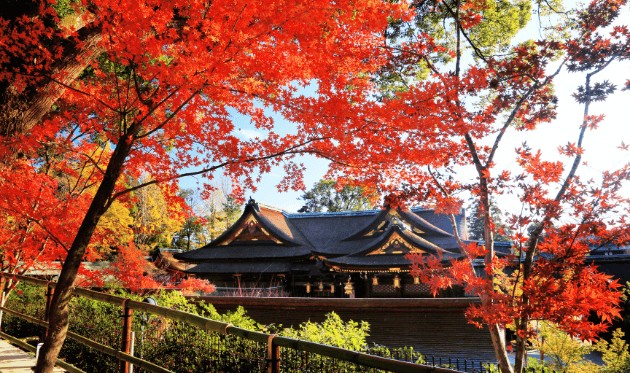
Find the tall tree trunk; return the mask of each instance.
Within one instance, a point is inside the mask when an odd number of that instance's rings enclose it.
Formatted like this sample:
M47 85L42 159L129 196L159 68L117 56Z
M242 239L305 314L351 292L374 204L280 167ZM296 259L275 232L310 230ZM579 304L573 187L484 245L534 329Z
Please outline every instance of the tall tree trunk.
M479 173L480 179L480 200L483 211L484 241L485 247L487 251L484 260L486 266L490 266L494 257L494 235L490 213L490 201L488 184L488 180L484 172L488 169L482 166ZM493 345L500 369L502 373L512 373L513 370L508 358L504 330L496 324L491 324L489 327ZM485 274L489 294L494 288L495 278L494 273L488 272ZM482 299L482 302L493 302L490 298Z
M51 109L54 104L63 94L66 90L66 86L71 85L94 59L105 51L101 45L102 35L100 29L89 25L78 30L79 44L75 43L67 45L63 58L54 62L51 71L46 74L51 77L43 77L37 82L23 90L18 89L13 83L8 84L0 95L0 136L10 137L16 135L27 133L34 128ZM78 21L75 26L82 26L82 22ZM58 81L52 80L54 76Z
M102 181L81 225L65 260L53 295L49 325L49 331L38 359L35 373L51 373L67 334L69 322L69 303L71 299L74 287L74 283L83 257L100 218L106 211L107 204L113 193L116 182L122 173L125 160L129 154L133 143L133 134L129 134L122 137L115 148Z
M489 325L490 332L493 345L498 362L499 367L502 373L513 372L511 364L510 364L506 348L505 333L503 328L496 324L491 324L493 325Z

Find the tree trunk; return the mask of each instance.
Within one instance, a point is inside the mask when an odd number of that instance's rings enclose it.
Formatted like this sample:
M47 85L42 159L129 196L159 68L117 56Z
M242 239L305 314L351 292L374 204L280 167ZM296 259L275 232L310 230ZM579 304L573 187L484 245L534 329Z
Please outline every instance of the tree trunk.
M11 84L0 95L0 136L9 137L26 133L33 129L51 109L53 105L62 95L66 89L65 85L71 85L94 59L105 51L101 45L102 35L100 29L88 26L79 30L79 38L82 43L80 47L75 44L68 46L67 51L62 59L54 63L49 75L58 79L59 83L47 77L43 77L41 82L33 85L22 91Z
M504 329L500 328L497 324L493 324L488 326L489 327L493 345L497 358L500 369L502 373L513 373L514 371L511 366L508 356L506 348L505 333Z
M67 334L69 322L69 303L71 299L77 274L88 245L101 216L106 212L107 203L112 195L117 180L122 173L124 162L131 150L133 135L126 135L121 138L116 147L109 162L104 178L88 210L75 238L64 263L53 296L49 324L49 332L43 346L35 369L35 373L51 373Z
M5 292L5 287L6 281L4 275L2 275L2 277L0 281L0 305L4 308L7 296ZM2 322L3 316L3 312L4 311L0 310L0 331L1 329Z

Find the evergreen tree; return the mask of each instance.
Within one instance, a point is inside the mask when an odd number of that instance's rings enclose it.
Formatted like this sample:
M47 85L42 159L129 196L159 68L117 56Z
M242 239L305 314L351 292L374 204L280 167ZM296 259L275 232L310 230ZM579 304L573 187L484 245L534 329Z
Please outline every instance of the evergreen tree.
M237 202L235 198L230 195L228 195L223 205L223 211L225 215L224 220L225 218L225 229L228 229L240 216L242 208L242 205Z
M369 210L375 208L372 202L377 196L376 192L369 192L363 187L352 186L348 184L344 185L342 189L338 189L336 181L328 180L319 180L310 191L306 191L299 199L307 202L298 212L331 212L352 211Z
M475 200L475 201L470 208L471 210L470 214L467 218L468 235L471 240L484 240L484 218L480 208L481 205L479 200ZM496 242L507 242L512 241L510 237L512 233L511 229L507 225L502 222L502 211L497 206L494 200L490 199L490 215L495 225L494 238Z

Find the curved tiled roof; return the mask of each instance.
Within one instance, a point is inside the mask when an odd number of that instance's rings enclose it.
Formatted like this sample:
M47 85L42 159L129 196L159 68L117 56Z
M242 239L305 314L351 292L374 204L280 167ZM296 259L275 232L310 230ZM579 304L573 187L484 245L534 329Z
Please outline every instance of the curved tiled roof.
M257 216L262 220L269 229L279 236L283 237L287 241L305 246L311 246L310 242L306 239L300 230L292 224L292 223L283 213L283 212L276 209L273 209L265 205L259 204L259 211L255 211Z
M357 256L347 256L333 259L329 259L324 262L328 265L333 266L350 267L354 266L377 267L383 267L388 268L393 267L397 267L401 269L407 269L411 267L411 260L406 259L404 255L388 255ZM443 260L448 260L452 258L460 258L462 255L445 252L443 254Z
M449 219L443 215L436 215L434 211L416 208L405 211L385 209L379 210L333 213L289 213L251 200L246 206L241 217L229 230L205 247L189 252L175 255L176 259L200 263L192 273L235 273L247 268L254 272L268 266L274 270L261 271L270 273L274 271L285 272L295 269L291 263L301 259L326 258L325 263L364 266L407 266L411 263L400 254L389 254L367 255L386 244L392 234L397 233L409 245L432 255L440 252L446 258L461 257ZM242 228L251 216L263 227L263 233L253 233L252 241L234 240L237 234L241 236ZM465 232L465 217L461 214L455 219L461 234Z
M398 233L402 238L424 251L428 251L432 254L437 254L441 249L432 243L397 225L392 225L387 228L383 234L375 238L369 243L367 244L358 251L349 255L353 257L366 255L386 243L394 233Z
M448 236L453 237L453 234L446 231L430 223L426 220L415 213L408 211L400 211L401 215L411 221L412 225L424 231L425 234L429 235L444 236Z
M176 259L192 262L197 262L210 260L217 261L221 261L237 259L263 259L267 260L271 258L280 259L290 259L307 258L311 256L311 252L310 248L292 246L270 245L262 245L258 246L248 245L232 245L234 246L210 247L206 247L191 251L178 254L174 254Z
M411 210L414 214L423 219L432 225L446 232L451 232L448 234L452 234L452 228L451 223L449 219L446 215L442 214L436 214L434 210L425 209L419 208L412 208ZM462 209L460 214L455 215L456 225L459 233L462 239L468 239L465 211L466 210Z
M328 216L320 213L316 214L304 214L309 216L303 217L298 214L291 214L287 215L292 225L299 229L307 240L311 243L314 253L325 255L344 255L352 252L346 250L343 246L339 246L339 242L349 234L363 227L373 219L377 212L375 211L368 214L362 214L352 215L345 213L333 213Z
M218 247L226 240L235 233L248 218L252 214L255 219L277 239L287 245L299 245L308 244L299 233L295 236L293 232L298 230L283 229L284 225L282 223L284 219L278 219L277 215L283 216L281 211L273 210L264 205L262 212L257 204L249 203L245 208L240 218L227 230L216 239L204 247Z

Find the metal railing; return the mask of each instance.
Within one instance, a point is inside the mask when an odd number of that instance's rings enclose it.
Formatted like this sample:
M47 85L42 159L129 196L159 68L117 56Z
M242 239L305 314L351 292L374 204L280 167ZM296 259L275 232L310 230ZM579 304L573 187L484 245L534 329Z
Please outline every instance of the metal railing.
M80 288L75 288L74 295L122 307L121 351L68 331L67 336L82 344L114 357L120 361L120 372L129 373L130 364L147 372L168 373L172 371L143 359L131 355L131 325L134 311L147 313L178 322L210 332L207 337L211 340L207 361L199 363L208 371L218 371L226 368L217 366L219 360L222 364L229 363L231 371L276 373L285 372L376 372L461 373L452 369L397 360L272 334L252 331L190 313ZM5 276L46 288L46 306L43 320L26 315L1 306L1 310L45 328L47 333L51 301L56 283L26 276L14 275L2 273L0 280L0 292L4 290Z
M488 373L498 371L496 365L488 363L482 363L481 361L477 361L457 358L445 357L425 356L425 361L429 364L433 366L441 366L452 367L458 371L469 373Z

